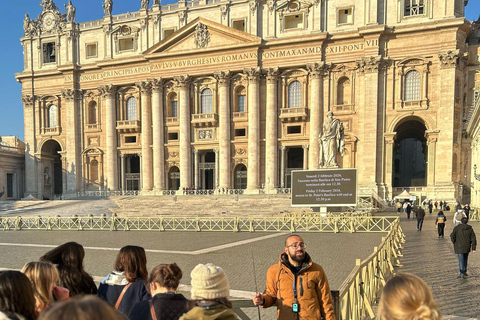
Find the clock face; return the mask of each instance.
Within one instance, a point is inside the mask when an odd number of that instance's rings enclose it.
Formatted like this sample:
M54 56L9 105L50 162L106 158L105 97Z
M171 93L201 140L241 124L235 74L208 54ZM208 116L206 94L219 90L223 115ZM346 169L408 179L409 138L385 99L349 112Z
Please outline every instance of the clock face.
M44 31L45 30L49 31L52 30L55 24L55 16L51 13L46 13L43 17L42 19Z

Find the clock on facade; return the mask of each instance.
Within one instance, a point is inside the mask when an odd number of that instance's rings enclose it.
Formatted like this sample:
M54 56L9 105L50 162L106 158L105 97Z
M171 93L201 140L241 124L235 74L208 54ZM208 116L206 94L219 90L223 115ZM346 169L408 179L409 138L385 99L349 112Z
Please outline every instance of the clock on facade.
M53 13L48 12L43 16L42 21L43 29L47 31L48 31L52 30L55 24L55 17Z

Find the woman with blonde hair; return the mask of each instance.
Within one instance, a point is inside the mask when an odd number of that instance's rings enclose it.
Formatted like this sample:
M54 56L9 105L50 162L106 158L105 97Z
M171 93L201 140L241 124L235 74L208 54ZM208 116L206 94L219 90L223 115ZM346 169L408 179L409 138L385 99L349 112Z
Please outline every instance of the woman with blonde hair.
M415 275L407 273L401 273L396 275L388 281L383 289L379 304L377 318L381 320L440 320L440 313L432 295L430 288L422 279Z
M69 293L68 289L57 286L56 284L59 278L58 272L56 268L53 264L46 262L29 262L23 267L22 271L30 280L33 286L35 301L35 309L38 315L39 314L54 301L69 300Z

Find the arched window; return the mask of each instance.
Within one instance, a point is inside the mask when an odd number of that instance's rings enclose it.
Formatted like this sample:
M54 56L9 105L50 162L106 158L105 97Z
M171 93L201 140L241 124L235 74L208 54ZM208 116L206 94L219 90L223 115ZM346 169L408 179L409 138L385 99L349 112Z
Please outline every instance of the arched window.
M125 120L136 120L138 119L137 110L137 99L134 97L130 97L127 101L127 119Z
M88 123L91 124L97 124L97 105L95 101L91 101L89 104L89 108L88 112L89 118Z
M350 81L347 77L343 77L338 81L337 92L337 105L346 105L351 104L351 88Z
M170 117L178 117L178 103L177 96L175 93L171 93L169 97L170 107L169 105L169 110L168 112Z
M90 180L93 182L97 182L98 180L98 161L96 160L92 160L90 163Z
M57 108L55 105L51 105L48 110L48 127L51 128L57 127Z
M404 97L404 101L416 101L420 100L420 76L419 72L415 70L410 70L412 71L407 72L405 76Z
M302 89L301 85L299 81L294 81L289 84L288 89L288 108L294 108L301 107L302 99L301 95L302 93Z
M204 114L208 114L213 113L212 98L212 90L208 88L205 88L201 93L201 108L200 113Z
M245 87L241 86L236 89L237 108L236 112L245 112L246 110L246 98Z

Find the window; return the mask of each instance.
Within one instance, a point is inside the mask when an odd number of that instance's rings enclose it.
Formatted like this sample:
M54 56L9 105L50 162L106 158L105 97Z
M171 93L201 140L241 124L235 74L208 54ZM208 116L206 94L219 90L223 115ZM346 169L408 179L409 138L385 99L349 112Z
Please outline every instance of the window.
M48 127L51 128L57 127L57 108L55 105L51 105L48 110Z
M232 28L237 30L245 32L245 20L237 20L232 22Z
M300 134L301 132L301 126L288 126L287 129L287 134Z
M347 105L351 103L350 98L351 90L350 81L347 77L343 77L338 81L337 92L337 105Z
M173 28L171 29L164 29L164 39L171 35L175 32L175 29Z
M201 93L201 111L200 113L204 114L208 114L213 113L212 100L212 90L208 88L205 88Z
M86 44L86 58L90 58L97 57L97 44L95 43L93 44Z
M245 95L239 95L238 98L238 112L245 112L246 108L245 109L246 103L245 105L246 97Z
M46 63L52 63L56 61L56 53L55 42L49 42L51 43L47 43L43 44L43 62Z
M132 38L126 38L124 39L119 39L119 51L123 51L134 50L134 39Z
M125 136L125 143L136 143L137 139L136 140L136 136Z
M246 110L246 91L244 86L240 86L235 90L236 102L236 112L245 112Z
M420 100L420 76L419 72L415 70L408 71L405 76L404 102L405 101L416 101Z
M302 89L301 85L299 81L294 81L289 84L288 89L288 108L294 108L301 107L302 98L301 97L301 93Z
M304 27L303 24L304 24L303 19L303 12L302 14L290 15L284 17L285 21L285 26L284 28L285 30L290 29L299 29Z
M169 142L171 140L175 141L178 140L178 132L172 132L168 133L168 138Z
M404 0L404 16L410 16L423 15L424 13L424 0Z
M125 120L136 120L138 119L137 112L137 99L134 97L130 97L127 101L127 119Z
M170 104L169 113L169 117L178 117L178 105L177 96L175 93L171 93L169 99Z
M353 22L353 12L352 8L348 8L344 9L339 9L338 12L338 24L352 24Z
M245 128L241 128L239 129L235 129L235 136L238 137L245 137L246 135L246 130Z
M97 160L92 160L90 164L90 180L93 182L97 182L98 180L98 175L99 177L98 171L99 165Z
M88 111L88 116L89 114L88 120L89 118L88 124L97 124L97 105L95 101L91 101L89 104Z

